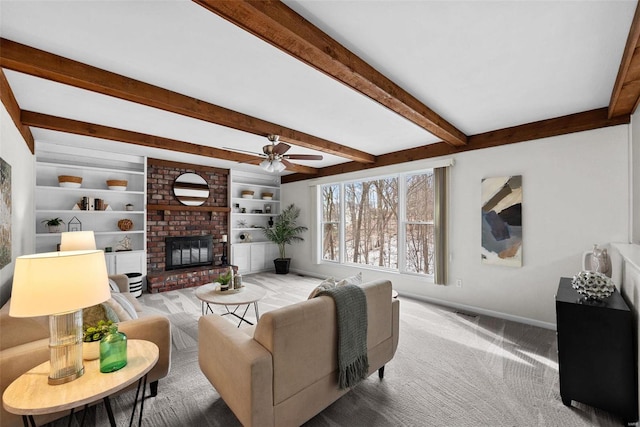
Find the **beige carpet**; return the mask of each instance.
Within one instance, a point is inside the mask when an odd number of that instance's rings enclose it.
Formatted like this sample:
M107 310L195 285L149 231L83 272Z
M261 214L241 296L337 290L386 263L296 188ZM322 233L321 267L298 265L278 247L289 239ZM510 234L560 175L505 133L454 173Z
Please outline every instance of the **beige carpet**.
M401 297L400 324L400 343L395 357L386 367L384 381L373 375L310 421L304 426L563 426L608 426L621 425L623 421L602 411L574 403L574 407L568 408L562 404L559 394L555 332L494 318L458 313L454 310ZM192 288L158 294L143 294L141 302L157 312L167 314L172 322L173 342L172 367L168 377L160 381L158 397L146 400L143 426L238 426L238 421L199 369L197 359L197 322L201 308ZM260 302L261 313L305 299L320 279L293 275L260 274L244 277L245 282L265 286L268 295ZM127 425L134 393L129 392L113 399L118 425ZM103 405L88 409L86 425L108 426ZM61 420L54 425L66 425L67 420ZM81 420L78 414L72 425ZM251 308L248 317L254 317Z

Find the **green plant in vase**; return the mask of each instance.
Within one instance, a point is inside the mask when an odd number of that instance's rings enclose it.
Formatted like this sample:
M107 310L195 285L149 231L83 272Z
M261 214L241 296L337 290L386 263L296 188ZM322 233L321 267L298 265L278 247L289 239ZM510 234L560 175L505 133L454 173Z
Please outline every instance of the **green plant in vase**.
M60 226L64 224L64 222L61 218L57 217L56 218L46 219L41 222L47 226L50 233L55 233L60 232Z
M218 276L217 281L220 285L220 290L228 290L229 288L230 283L233 277L232 269L230 267L229 270L225 273Z
M109 320L99 320L96 325L85 325L83 328L83 358L86 360L93 360L99 358L100 354L100 342L102 338L110 333L110 329L113 325L113 322Z
M278 245L280 257L274 260L276 274L287 274L289 270L290 258L286 257L285 249L286 245L305 240L299 235L308 230L308 228L297 223L300 213L300 209L293 204L291 204L283 209L276 218L273 224L268 227L261 227L264 234L267 239Z

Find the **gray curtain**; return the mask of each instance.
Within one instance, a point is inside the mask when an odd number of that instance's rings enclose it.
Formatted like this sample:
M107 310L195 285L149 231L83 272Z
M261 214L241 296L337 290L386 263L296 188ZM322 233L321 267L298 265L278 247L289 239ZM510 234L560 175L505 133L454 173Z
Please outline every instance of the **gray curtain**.
M435 284L446 285L448 278L448 267L447 210L448 200L447 196L448 192L448 167L440 167L434 169L435 186L435 240L436 252L434 282Z

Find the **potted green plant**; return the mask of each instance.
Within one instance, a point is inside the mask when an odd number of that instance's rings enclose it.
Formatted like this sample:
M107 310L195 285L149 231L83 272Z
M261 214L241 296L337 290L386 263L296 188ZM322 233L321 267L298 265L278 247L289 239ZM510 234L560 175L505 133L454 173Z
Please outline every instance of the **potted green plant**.
M220 290L224 291L229 289L229 285L232 278L232 272L231 267L228 271L218 276L217 281L220 285Z
M64 222L61 218L57 217L56 218L46 219L41 222L45 224L48 226L48 231L51 233L56 233L60 232L60 225L64 224Z
M275 220L272 227L261 227L266 238L278 245L280 257L274 260L276 274L288 274L291 258L286 257L285 249L287 244L305 240L298 235L309 229L296 223L300 214L300 209L293 204L291 204L282 210Z
M110 330L114 323L110 320L99 320L95 326L87 325L83 326L83 358L86 360L93 360L98 358L100 353L100 349L99 345L102 338L111 332Z

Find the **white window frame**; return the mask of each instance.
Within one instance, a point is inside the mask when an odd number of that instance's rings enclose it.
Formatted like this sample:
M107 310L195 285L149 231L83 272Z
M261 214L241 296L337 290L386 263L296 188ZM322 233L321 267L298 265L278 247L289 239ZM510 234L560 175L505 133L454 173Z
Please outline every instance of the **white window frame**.
M407 221L406 212L407 187L406 182L408 176L419 175L429 173L435 174L435 166L423 169L376 175L338 181L325 182L317 185L317 207L316 211L319 227L317 235L318 263L340 264L347 266L389 272L395 272L434 280L434 274L420 273L406 270L406 227L410 224L428 224L436 227L436 215L434 211L434 221ZM392 178L398 179L398 201L397 260L398 268L383 267L367 264L354 263L346 260L345 224L345 185L353 183ZM338 186L340 194L339 198L340 202L339 225L338 235L339 241L339 256L337 261L324 259L323 242L324 237L323 204L323 196L322 187L332 185ZM435 241L436 249L436 256L446 257L446 252L438 247L438 241L436 237ZM437 263L437 259L434 263L434 270Z

